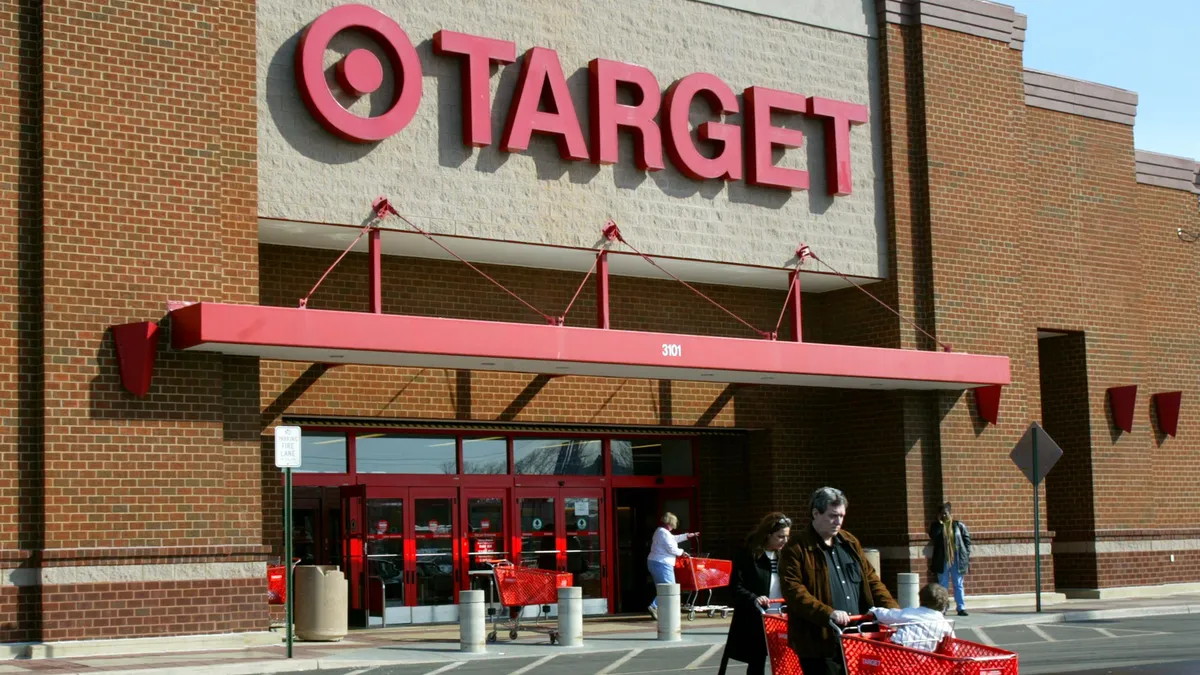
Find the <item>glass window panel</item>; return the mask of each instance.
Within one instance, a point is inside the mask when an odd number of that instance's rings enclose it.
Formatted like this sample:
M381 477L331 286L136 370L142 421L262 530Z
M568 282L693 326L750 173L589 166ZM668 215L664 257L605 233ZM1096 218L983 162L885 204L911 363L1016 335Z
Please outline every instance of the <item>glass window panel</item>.
M356 463L358 473L431 474L457 474L456 447L456 437L410 436L392 434L371 433L356 436Z
M417 605L444 605L453 603L454 589L452 499L448 498L414 499L416 547Z
M503 437L489 437L485 438L463 438L463 474L508 474L507 447L507 440Z
M557 569L557 553L555 537L555 522L554 497L533 497L531 498L521 498L519 502L521 518L521 565L546 569Z
M301 466L293 470L298 473L347 473L347 443L346 434L340 433L302 431L301 438Z
M568 496L564 499L567 571L574 574L574 585L581 587L583 598L603 598L602 570L603 549L600 526L599 499L594 497L574 497Z
M611 443L613 475L644 476L693 476L691 440L685 439L650 440L646 439L614 439Z
M672 439L662 441L661 455L662 469L662 476L690 476L694 474L693 463L692 441L686 439Z
M514 466L516 474L535 475L603 475L602 444L600 440L568 439L519 439L514 441Z
M367 501L366 550L369 570L368 574L372 581L383 584L385 605L389 607L405 605L405 587L403 549L404 515L404 502L400 500L371 499Z

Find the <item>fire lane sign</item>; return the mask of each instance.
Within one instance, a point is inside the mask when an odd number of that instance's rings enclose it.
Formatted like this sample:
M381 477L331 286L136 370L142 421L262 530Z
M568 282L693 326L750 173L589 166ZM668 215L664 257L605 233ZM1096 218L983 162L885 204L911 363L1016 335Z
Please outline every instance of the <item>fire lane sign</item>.
M296 468L301 466L301 429L297 426L280 426L275 429L274 443L275 451L275 465L279 468Z

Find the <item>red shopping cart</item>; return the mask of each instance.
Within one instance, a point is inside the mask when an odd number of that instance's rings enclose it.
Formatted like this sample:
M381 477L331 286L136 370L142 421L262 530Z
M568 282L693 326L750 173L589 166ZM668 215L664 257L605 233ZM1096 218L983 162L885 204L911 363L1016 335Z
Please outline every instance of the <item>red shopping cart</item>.
M534 632L547 633L551 644L556 644L559 635L555 627L543 625L543 620L548 617L551 604L557 603L557 588L572 586L574 575L553 570L518 566L506 560L492 563L494 575L501 605L509 610L505 623L509 630L509 639L517 639L522 626L521 621L525 606L538 606L540 610L533 625L525 629ZM493 619L493 629L486 638L495 643L502 617L497 612Z
M847 675L1018 675L1018 655L1012 652L955 638L945 638L935 651L919 650L892 643L893 629L873 623L862 623L844 630L831 623L834 630L838 633ZM787 615L764 614L763 620L772 672L776 675L802 675L798 658L787 643ZM871 616L851 616L852 621L861 622Z
M282 605L286 604L286 577L287 565L270 565L267 569L268 591L268 604L273 605ZM299 558L293 559L293 567L300 562Z
M688 556L682 556L676 559L675 570L675 578L681 590L689 592L688 601L682 605L682 611L687 613L689 621L694 620L697 613L707 613L711 619L719 612L724 619L732 609L724 605L715 605L711 603L713 589L729 585L732 571L732 562L727 560ZM707 591L704 605L699 603L700 596Z

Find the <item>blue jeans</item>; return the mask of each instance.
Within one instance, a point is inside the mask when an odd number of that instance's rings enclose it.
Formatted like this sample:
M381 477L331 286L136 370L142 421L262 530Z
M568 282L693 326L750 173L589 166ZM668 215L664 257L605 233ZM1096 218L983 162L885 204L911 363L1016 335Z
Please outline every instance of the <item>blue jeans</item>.
M965 606L963 586L963 576L959 571L956 564L947 564L946 568L939 574L939 583L944 587L949 589L948 581L952 579L954 587L953 590L955 602L958 610L964 610Z
M675 583L674 567L665 563L654 561L648 561L648 569L655 583ZM657 608L657 598L655 598L649 606Z

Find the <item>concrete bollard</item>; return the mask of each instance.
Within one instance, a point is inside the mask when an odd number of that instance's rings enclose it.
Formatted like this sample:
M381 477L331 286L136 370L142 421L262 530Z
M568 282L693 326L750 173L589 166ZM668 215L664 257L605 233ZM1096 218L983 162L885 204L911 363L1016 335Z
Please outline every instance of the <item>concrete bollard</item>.
M910 608L919 606L918 596L920 581L920 575L915 573L898 573L897 594L897 601L901 608Z
M680 586L677 584L661 583L656 585L657 599L657 629L659 641L681 641L681 605Z
M459 593L460 651L471 653L482 653L486 651L486 632L484 590L466 590Z
M877 549L869 548L865 548L864 552L869 563L871 564L877 575L881 575L881 564L880 551Z
M578 647L583 645L583 610L582 587L558 587L558 643L565 647Z

